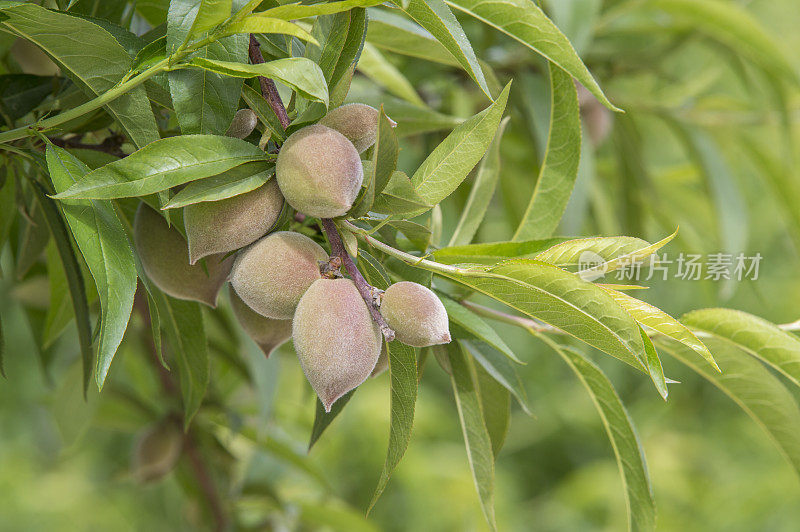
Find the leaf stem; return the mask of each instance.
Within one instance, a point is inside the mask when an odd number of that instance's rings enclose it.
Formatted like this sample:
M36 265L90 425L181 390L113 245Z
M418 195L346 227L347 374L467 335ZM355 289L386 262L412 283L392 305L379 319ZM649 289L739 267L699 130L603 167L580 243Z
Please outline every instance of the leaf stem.
M331 254L340 258L344 266L365 302L374 321L379 325L380 329L387 341L394 341L395 333L389 326L381 314L375 302L374 295L374 288L368 283L360 272L350 256L347 252L335 223L332 219L321 219L323 229L327 236L331 246Z
M152 77L166 69L170 58L166 58L147 69L136 76L117 85L93 99L79 106L54 116L30 125L17 128L8 131L0 132L0 143L4 143L30 136L36 131L43 131L48 130L100 108L140 85Z

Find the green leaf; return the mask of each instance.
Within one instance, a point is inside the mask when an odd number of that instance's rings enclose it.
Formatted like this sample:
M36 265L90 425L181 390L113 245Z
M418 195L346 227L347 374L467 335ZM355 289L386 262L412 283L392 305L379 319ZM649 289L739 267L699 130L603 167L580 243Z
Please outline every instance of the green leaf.
M575 373L590 395L597 409L613 448L624 486L629 525L629 530L654 530L656 518L655 504L643 449L640 442L632 421L612 384L600 368L578 351L559 345L543 335L539 337L558 353Z
M510 260L491 267L477 267L456 273L436 272L493 298L529 316L554 326L647 374L645 353L638 325L632 317L614 301L612 297L602 289L554 266L532 260Z
M679 342L694 350L716 368L719 369L710 351L697 337L694 333L676 319L659 309L653 306L618 291L603 287L630 315L640 323L661 334Z
M536 259L561 267L575 267L581 265L581 258L587 252L606 263L614 259L632 254L649 247L650 243L639 238L623 236L619 237L597 237L565 240L536 254Z
M484 421L491 441L493 454L496 459L506 439L510 423L510 407L511 403L509 391L497 381L481 366L475 366L477 387L479 391L481 403L481 409L484 415Z
M289 35L315 44L319 44L312 35L299 26L290 22L276 18L271 18L262 13L250 16L227 26L224 35L231 35L239 33L243 33L247 34L251 33L276 34Z
M526 414L532 416L525 387L514 365L507 356L501 353L488 344L481 341L463 341L462 344L485 371L496 381L511 393Z
M3 9L0 26L14 34L32 42L53 58L82 90L92 97L102 94L117 84L132 66L133 59L112 35L95 23L63 13L49 10L34 4L27 3ZM107 108L120 124L136 146L141 147L159 138L159 134L149 101L143 87L138 87L106 104Z
M329 15L346 11L354 8L375 6L383 3L382 0L343 0L340 1L310 5L304 5L299 3L295 3L282 5L268 9L259 13L261 15L287 20L292 20L306 18L323 15Z
M152 295L158 309L158 315L172 348L172 353L176 361L184 407L184 424L187 428L201 405L209 383L209 358L202 309L199 303L174 299L157 290L153 290Z
M378 484L366 512L369 513L383 492L392 473L402 458L409 444L413 424L418 382L415 349L396 341L386 343L389 357L389 369L391 380L390 430L387 457Z
M796 385L800 386L800 340L795 336L781 329L768 321L748 313L732 309L718 308L710 308L689 312L682 317L682 321L689 326L730 342L743 351L770 365L787 377Z
M505 118L501 123L491 143L478 168L468 199L456 228L449 242L449 246L467 245L473 240L485 216L495 191L499 179L501 163L500 158L500 145L503 134L510 118Z
M540 54L559 67L582 84L602 103L611 110L620 111L607 98L598 84L576 53L571 43L532 0L446 0L449 5L468 14L510 36Z
M444 0L408 0L407 5L398 5L404 12L432 34L451 54L477 84L483 92L489 99L493 99L492 95L480 66L470 43L460 24Z
M445 264L471 263L480 264L494 264L503 260L515 258L533 258L543 251L548 249L557 244L566 241L562 237L549 239L520 242L500 242L476 244L448 247L436 250L433 255L436 261Z
M204 70L183 69L168 72L169 87L178 121L183 134L212 134L223 135L228 128L238 107L243 81L238 78L225 76ZM186 41L197 12L197 0L171 0L167 18L167 53L172 54ZM193 53L190 57L243 63L248 61L248 49L249 35L232 35L215 41ZM242 0L237 0L234 5L239 6Z
M647 365L649 374L657 390L664 400L666 401L668 397L668 391L662 365L652 341L644 330L640 325L640 330L645 352Z
M275 79L289 86L304 97L328 105L328 88L322 72L317 64L306 58L297 57L282 59L260 64L249 64L198 58L193 59L189 65L228 76L247 78L261 76Z
M168 203L164 205L163 209L179 208L201 202L222 200L257 189L269 180L274 173L274 167L264 170L261 163L246 163L219 175L192 182L172 197Z
M740 406L751 418L765 430L797 472L800 475L800 409L794 397L786 388L777 377L772 374L760 363L747 354L737 349L727 341L714 338L709 338L707 343L723 371L719 373L711 366L697 357L695 352L673 341L658 339L659 349L676 358L713 384Z
M372 209L376 193L380 194L386 187L392 177L397 165L399 150L399 145L393 130L392 124L381 106L377 121L377 134L373 150L372 164L368 166L368 174L364 173L367 186L364 193L360 197L350 214L354 217L361 217Z
M392 94L414 105L425 107L426 105L405 75L383 56L379 50L372 44L366 43L362 51L357 67L360 72Z
M309 451L318 440L322 434L332 422L341 412L352 397L355 391L355 389L344 395L332 405L330 412L325 412L325 409L321 402L317 400L315 402L316 406L315 417L308 447Z
M369 25L367 35L367 41L378 47L395 53L427 60L451 66L460 66L455 58L430 32L404 17L388 11L376 9L369 9Z
M443 142L436 147L412 176L412 181L419 196L430 205L438 204L456 189L480 160L488 148L497 130L506 105L510 87L510 83L491 105L454 129Z
M245 84L242 91L242 97L248 106L255 112L262 124L264 124L273 139L279 142L284 141L287 137L282 125L276 114L260 92Z
M485 424L473 362L459 342L454 342L447 346L448 362L452 370L451 380L471 470L484 514L492 530L496 530L494 507L494 454L491 440Z
M46 197L46 192L41 185L35 183L33 188L35 197L44 214L44 219L53 237L67 279L75 317L81 354L84 396L86 397L91 379L93 362L91 324L85 286L79 263L74 251L69 232L55 202Z
M123 227L111 203L106 201L62 201L61 206L66 220L97 287L101 306L101 317L96 376L98 387L102 387L115 354L123 338L132 311L137 282L137 277L134 254ZM46 150L47 166L55 189L58 193L70 187L89 172L88 168L64 149L50 145Z
M550 127L545 156L534 191L526 211L513 237L515 241L550 237L557 228L570 197L577 177L581 148L581 124L577 91L571 77L557 66L549 63L550 83Z
M188 35L190 37L203 33L215 27L230 17L232 8L232 0L201 0L195 17Z
M20 119L40 105L45 98L55 92L61 84L61 80L57 77L51 76L41 76L26 74L5 74L0 76L0 111L12 121Z
M526 364L519 359L502 339L498 333L479 316L457 302L441 294L440 299L447 311L448 317L451 322L461 327L506 356L513 361L519 364Z
M156 141L125 158L108 164L89 173L71 187L55 196L58 199L109 199L127 197L145 196L196 180L217 175L243 164L251 162L260 162L265 170L269 167L264 152L257 147L243 140L229 137L206 135L181 135Z
M49 304L45 318L45 322L42 334L42 349L46 350L55 342L68 326L74 315L68 291L68 283L55 245L48 245L46 250L47 270L47 277L50 291Z
M400 171L394 171L391 175L382 192L376 197L371 209L372 212L387 214L406 214L430 208L417 193L409 177L404 173Z
M798 83L797 72L778 44L761 24L740 5L714 0L653 0L643 4L646 10L657 10L668 13L678 20L687 24L696 32L705 34L727 45L738 55L749 58L755 65L768 71L793 83Z

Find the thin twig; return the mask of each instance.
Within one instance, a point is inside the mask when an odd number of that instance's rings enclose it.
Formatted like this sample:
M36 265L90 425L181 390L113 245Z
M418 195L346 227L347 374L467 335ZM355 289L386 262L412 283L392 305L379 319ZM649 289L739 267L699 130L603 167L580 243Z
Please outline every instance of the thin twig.
M284 130L289 127L290 121L285 107L278 92L277 88L273 80L263 76L259 76L259 80L262 94L276 115ZM250 33L249 55L252 64L260 64L265 62L260 49L260 44L254 35Z
M201 491L206 499L215 523L215 531L222 532L228 530L228 519L214 482L203 460L192 430L187 430L184 436L184 450L189 461L191 469ZM150 334L145 334L151 357L151 362L159 377L160 382L165 393L170 396L179 396L179 390L172 375L161 363L152 338ZM148 308L141 284L135 295L134 307L143 319L145 326L145 330L149 333L152 329ZM181 427L180 418L176 416L175 423Z
M337 230L335 223L332 219L321 219L323 229L327 236L331 246L332 255L340 257L346 270L351 278L368 307L373 320L379 325L380 329L387 341L394 341L395 333L389 326L381 314L375 302L374 292L375 290L364 278L348 253Z

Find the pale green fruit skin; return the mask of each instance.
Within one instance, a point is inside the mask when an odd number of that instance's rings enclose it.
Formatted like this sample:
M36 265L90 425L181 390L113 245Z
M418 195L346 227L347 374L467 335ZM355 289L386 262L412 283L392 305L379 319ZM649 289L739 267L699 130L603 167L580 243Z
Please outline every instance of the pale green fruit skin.
M372 319L368 308L351 279L335 279L320 279L313 284L302 297L294 315L292 336L297 354L306 377L319 397L327 413L336 400L365 381L369 377L376 365L381 351L382 337L379 327Z
M233 258L223 259L222 255L208 256L205 262L208 274L201 264L193 265L189 264L189 254L187 242L176 228L168 226L165 219L145 204L140 204L134 220L134 241L145 272L155 285L170 296L180 299L198 301L215 308L218 294L226 280L233 264Z
M327 113L318 123L336 130L349 139L360 153L364 152L375 143L377 135L378 110L368 105L360 103L350 103L336 108Z
M233 120L226 133L226 136L243 139L249 136L255 129L258 123L258 119L254 111L248 108L238 110L234 116Z
M198 260L209 255L229 252L251 244L269 232L278 220L284 203L284 199L275 180L272 179L260 187L249 192L218 201L202 202L186 206L183 210L184 222L188 240L190 261L193 265Z
M181 454L183 447L183 433L175 424L165 421L145 428L139 434L134 445L131 460L131 471L134 478L138 481L143 483L156 481L163 477L173 469Z
M240 252L237 257L232 270L230 280L235 292L251 309L268 318L286 320L291 319L299 301L309 286L321 277L319 261L328 261L328 254L321 246L309 238L297 232L282 231L270 234Z
M278 184L287 202L298 211L307 215L320 218L331 218L343 215L350 209L360 190L363 180L363 169L358 152L350 141L342 134L323 125L315 124L301 129L289 136L281 148L276 163L276 176Z
M277 348L291 338L292 330L292 320L278 320L264 317L254 311L236 295L235 291L231 291L231 304L237 320L247 335L257 344L267 357Z
M449 331L449 322L447 313L443 305L436 295L429 289L419 284L407 281L402 281L392 285L383 293L380 310L388 325L395 331L396 339L407 345L418 347L424 347L449 343L451 339Z
M387 348L385 342L382 342L382 346L380 354L377 362L373 370L370 375L370 377L376 377L386 371L389 367L389 361Z

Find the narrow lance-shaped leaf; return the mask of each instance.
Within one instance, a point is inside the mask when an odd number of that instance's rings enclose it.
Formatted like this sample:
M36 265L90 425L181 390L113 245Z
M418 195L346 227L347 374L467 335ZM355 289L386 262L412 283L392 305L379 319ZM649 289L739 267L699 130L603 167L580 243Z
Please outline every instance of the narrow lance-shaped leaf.
M649 374L657 390L664 400L666 401L668 397L668 392L666 380L661 362L652 341L649 337L644 329L640 326L640 330L643 344L645 350L646 362Z
M243 82L239 78L225 76L205 70L182 69L169 72L168 76L170 93L182 134L224 134L231 122L238 106ZM185 42L196 19L199 6L197 0L170 0L167 18L167 39L166 48L167 54L172 54ZM248 35L240 34L221 38L196 51L189 57L245 63L248 59ZM233 5L236 10L245 4L244 0L234 0Z
M640 323L659 333L675 340L691 348L704 358L719 371L717 364L709 350L688 327L658 308L613 289L603 287L630 315Z
M374 6L381 4L383 0L343 0L340 1L310 5L305 5L298 3L294 3L277 6L258 13L259 16L264 16L288 20L292 20L306 18L323 15L329 15L361 7L362 8Z
M231 15L232 5L232 0L201 0L195 17L190 30L188 34L190 37L204 32L215 27L226 19Z
M497 382L509 391L527 415L532 416L532 412L528 403L528 399L524 384L513 363L503 354L489 344L482 341L471 340L462 342L462 346L466 347L476 362Z
M310 42L314 44L318 44L312 35L299 26L288 21L267 17L259 14L245 18L226 27L225 35L230 35L240 33L248 34L253 33L289 35Z
M711 308L693 311L684 315L681 320L689 326L711 334L717 337L730 342L745 352L772 366L792 381L795 385L800 386L800 339L767 321L751 314L732 309Z
M510 83L489 107L458 126L453 131L425 160L412 177L412 181L419 196L431 205L437 204L450 195L463 181L480 160L488 148L499 126L507 101L510 88Z
M218 201L248 192L260 187L270 179L274 173L274 169L263 170L261 163L247 163L222 174L196 181L190 183L173 196L163 209L179 208L201 202Z
M371 165L367 165L368 175L365 171L366 188L351 212L352 217L359 217L365 215L372 208L376 195L383 191L393 174L397 165L399 150L399 145L391 124L382 107L380 108L377 120L377 133Z
M264 169L269 168L265 153L257 147L243 140L229 137L206 135L183 135L163 139L153 143L123 159L118 160L90 172L75 184L57 195L56 199L109 199L127 197L145 196L196 180L220 174L247 162L262 162Z
M765 430L797 472L800 475L800 409L794 397L777 377L772 374L759 362L726 341L711 338L706 341L722 369L721 374L702 359L698 358L695 352L676 342L663 339L657 341L661 352L669 354L685 364L713 384L732 399L755 421Z
M202 310L199 303L174 299L155 288L151 294L158 308L158 315L171 346L179 375L180 386L184 407L184 425L187 427L201 406L209 381L209 361L206 336Z
M511 360L519 364L524 364L513 352L494 329L490 326L479 316L460 304L446 296L440 294L440 299L445 307L450 321L458 325L499 351Z
M577 351L556 343L543 335L539 337L560 355L575 373L589 393L599 413L613 449L622 477L629 520L629 530L655 530L655 504L643 449L640 442L632 421L612 384L603 372L585 356Z
M282 59L260 64L249 64L200 58L193 59L189 65L228 76L247 78L262 76L272 78L284 83L299 92L302 96L328 105L328 88L319 66L309 59L297 57Z
M92 96L98 96L112 88L128 71L133 61L128 53L111 34L93 22L29 3L3 7L0 25L5 29L35 44L59 63L74 82L85 92ZM138 87L107 103L106 107L118 121L136 146L141 147L159 138L159 134L149 101L143 87ZM92 54L76 53L76 51L92 50ZM101 62L96 57L103 57Z
M378 484L368 507L367 513L372 509L383 492L392 473L404 455L410 440L414 417L418 382L415 349L396 341L386 343L389 359L389 369L391 381L391 421L387 457Z
M484 420L492 445L493 454L496 459L503 446L509 429L510 421L511 394L504 386L497 381L480 365L475 365L477 387L479 391L481 402L481 408L484 414Z
M330 412L325 412L325 408L321 401L315 400L316 408L315 413L315 417L308 447L309 451L318 440L322 434L332 422L341 412L352 397L356 389L354 389L344 395L335 402L331 407Z
M598 84L581 60L566 37L546 16L533 0L445 0L453 7L464 12L501 31L537 52L561 68L587 88L599 101L611 110L618 110L607 98Z
M577 177L581 148L581 127L579 106L576 88L571 78L559 67L550 63L549 67L550 77L550 127L545 156L534 191L526 211L513 237L515 241L550 237L557 228L570 197Z
M43 211L46 222L54 239L67 278L75 316L81 353L84 395L86 396L91 378L93 363L92 338L89 311L84 282L79 264L75 255L68 230L54 202L46 197L44 188L36 182L34 189L36 199Z
M470 467L484 514L492 530L496 530L494 506L494 454L491 440L485 424L473 362L459 342L454 342L447 346L448 359L451 370L451 381L457 406Z
M474 238L485 216L496 189L500 174L500 145L503 134L510 118L505 118L501 123L490 145L479 166L467 201L455 230L449 242L449 246L456 246L469 244Z
M374 45L366 43L362 51L357 67L360 72L385 89L396 96L407 101L412 104L422 107L426 105L405 75L386 59Z
M397 6L432 34L452 55L476 83L488 98L493 98L483 73L470 43L460 24L444 0L409 0Z
M647 374L645 355L638 323L602 289L554 266L531 260L510 260L491 267L483 267L450 273L443 271L437 273L472 288L501 302L529 316L554 326Z
M132 311L137 282L134 254L123 227L110 202L100 201L75 200L62 202L62 209L77 244L95 282L101 303L101 317L96 376L98 387L102 387L115 354L122 340ZM50 145L46 153L48 168L55 190L60 191L67 189L89 172L88 168L64 149Z

